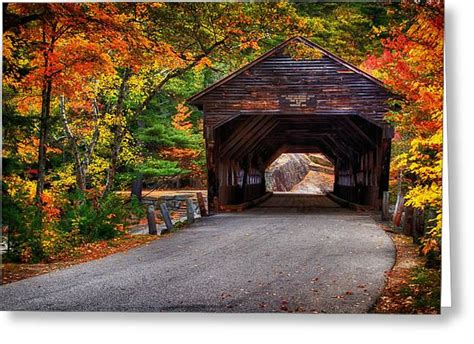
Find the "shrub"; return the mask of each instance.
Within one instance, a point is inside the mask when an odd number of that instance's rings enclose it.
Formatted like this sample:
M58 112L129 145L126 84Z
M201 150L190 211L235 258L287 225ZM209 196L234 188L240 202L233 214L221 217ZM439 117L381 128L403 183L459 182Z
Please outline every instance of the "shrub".
M26 189L24 184L18 184L16 180L10 180L8 185L4 180L2 183L2 235L6 236L7 240L7 251L4 257L7 261L33 261L42 259L44 256L41 243L41 229L42 217L41 210L33 204L29 190Z
M88 195L81 191L74 191L70 197L70 202L65 209L65 213L61 222L61 228L68 228L72 231L76 230L86 241L92 241L112 238L123 233L126 219L128 214L122 200L115 193L110 193L102 198L96 198L95 195Z
M2 183L2 223L3 233L7 239L8 250L4 257L6 261L21 262L36 262L50 259L83 243L99 240L110 239L123 234L126 228L127 222L132 215L139 218L144 217L144 209L135 197L126 202L114 193L103 194L98 190L83 191L79 190L58 193L48 190L43 194L41 206L36 205L30 193L20 187L15 187Z

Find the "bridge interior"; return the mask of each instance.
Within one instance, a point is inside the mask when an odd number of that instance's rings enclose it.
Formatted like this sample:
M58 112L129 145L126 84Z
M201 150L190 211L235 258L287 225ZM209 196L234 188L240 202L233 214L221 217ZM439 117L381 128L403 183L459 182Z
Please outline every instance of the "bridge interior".
M388 157L389 145L382 129L366 120L357 116L330 116L282 115L271 116L257 115L238 116L217 128L214 134L214 150L209 152L215 156L216 167L210 169L209 179L218 194L218 201L221 205L246 203L265 194L265 169L283 153L322 153L331 161L335 168L334 193L340 197L356 203L367 204L378 207L382 190L379 186L388 183Z

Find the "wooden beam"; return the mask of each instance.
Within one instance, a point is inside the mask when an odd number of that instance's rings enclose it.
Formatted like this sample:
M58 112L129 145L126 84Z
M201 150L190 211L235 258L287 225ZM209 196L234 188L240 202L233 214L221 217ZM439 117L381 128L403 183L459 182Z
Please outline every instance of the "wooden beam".
M270 115L267 117L256 117L250 120L245 122L241 125L234 131L234 135L224 143L220 153L220 157L224 157L232 155L236 148L243 144L251 137L257 133L260 128L273 119Z
M234 131L234 135L233 135L225 140L221 145L220 151L221 151L224 155L226 151L230 149L241 140L242 136L246 134L248 130L249 130L259 122L260 118L258 117L253 117L255 118L250 118L246 120L239 125L237 127Z
M249 142L252 142L256 136L261 135L261 130L265 130L266 126L270 124L274 121L272 117L263 118L255 125L242 135L236 134L239 139L236 143L224 151L222 151L221 158L230 158L244 146L247 146Z
M364 139L362 138L358 135L354 135L354 133L350 126L344 121L342 120L338 120L337 123L337 130L341 138L345 140L350 144L356 146L359 153L362 153L367 150L367 146Z
M353 158L337 141L332 137L330 135L326 135L322 140L329 146L337 148L338 151L349 160ZM330 141L330 143L327 142Z
M243 150L243 154L246 153L250 153L250 152L254 153L254 156L258 156L260 155L262 151L268 150L268 146L273 146L275 145L268 144L264 141L268 139L271 134L275 135L274 131L273 133L271 132L275 130L274 129L278 127L278 120L275 124L275 121L263 134L263 135L257 137L257 140L253 143L251 147L247 147L249 148ZM235 158L240 159L244 156L241 154Z
M280 155L286 152L287 152L288 147L287 145L283 145L278 148L271 154L269 158L268 157L264 163L265 170L266 169L270 166L273 161L277 159Z
M243 145L242 144L241 148L232 156L238 159L242 158L245 154L252 152L261 141L266 138L266 137L274 128L278 126L278 122L274 121L270 121L264 128L261 128L261 132L257 135L257 134L253 136L253 138Z
M362 129L349 118L345 117L344 117L343 121L345 122L355 131L361 136L370 144L372 148L376 146L376 144Z
M326 135L325 135L329 140L341 150L345 152L349 151L354 155L359 155L359 152L349 145L348 145L343 141L341 137L338 136L337 139L332 135L328 134Z
M323 148L325 156L326 155L332 155L335 160L336 157L343 160L347 160L349 156L344 151L342 154L337 150L335 150L330 144L329 145L325 139L321 139L320 142L320 147L321 145L325 148Z

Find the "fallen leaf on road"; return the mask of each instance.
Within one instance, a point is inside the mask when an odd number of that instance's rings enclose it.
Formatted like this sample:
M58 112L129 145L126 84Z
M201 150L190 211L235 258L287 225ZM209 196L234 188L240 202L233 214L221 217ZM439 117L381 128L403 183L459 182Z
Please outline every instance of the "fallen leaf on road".
M283 311L289 311L288 305L288 301L284 300L281 301L280 309Z
M221 295L221 299L225 299L232 296L230 295L232 294L230 294L223 292Z

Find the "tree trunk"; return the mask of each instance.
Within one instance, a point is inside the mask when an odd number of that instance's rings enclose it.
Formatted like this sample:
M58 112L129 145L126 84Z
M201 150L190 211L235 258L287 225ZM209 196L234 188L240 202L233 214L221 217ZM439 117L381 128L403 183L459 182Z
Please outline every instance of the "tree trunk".
M36 200L38 204L42 203L41 199L44 189L46 166L46 146L48 134L51 101L52 81L50 78L45 79L43 84L42 95L42 104L40 121L39 134L38 162L38 176L36 194Z
M69 126L69 122L67 118L65 107L65 102L64 95L60 95L60 106L59 113L62 123L63 129L69 142L72 147L72 151L74 158L74 162L76 174L76 183L81 190L84 191L86 190L86 171L87 167L86 162L82 163L81 154L79 148L77 144L77 140L75 136Z
M138 176L132 183L131 192L131 196L136 196L139 201L141 202L142 200L143 182L143 178L142 176Z
M36 193L36 203L41 206L42 202L41 196L44 190L46 167L46 146L48 137L49 121L51 104L52 82L52 77L49 70L50 66L50 56L53 52L54 41L47 42L45 30L43 26L42 35L42 42L46 48L43 53L44 71L42 90L42 100L40 120L39 135L38 160L38 175Z
M107 176L107 180L105 190L105 192L110 192L112 188L114 183L118 160L125 131L124 123L120 123L124 116L124 102L126 94L128 80L130 76L130 70L126 69L123 74L122 81L119 91L115 115L117 123L112 130L114 135L111 151L111 158Z

